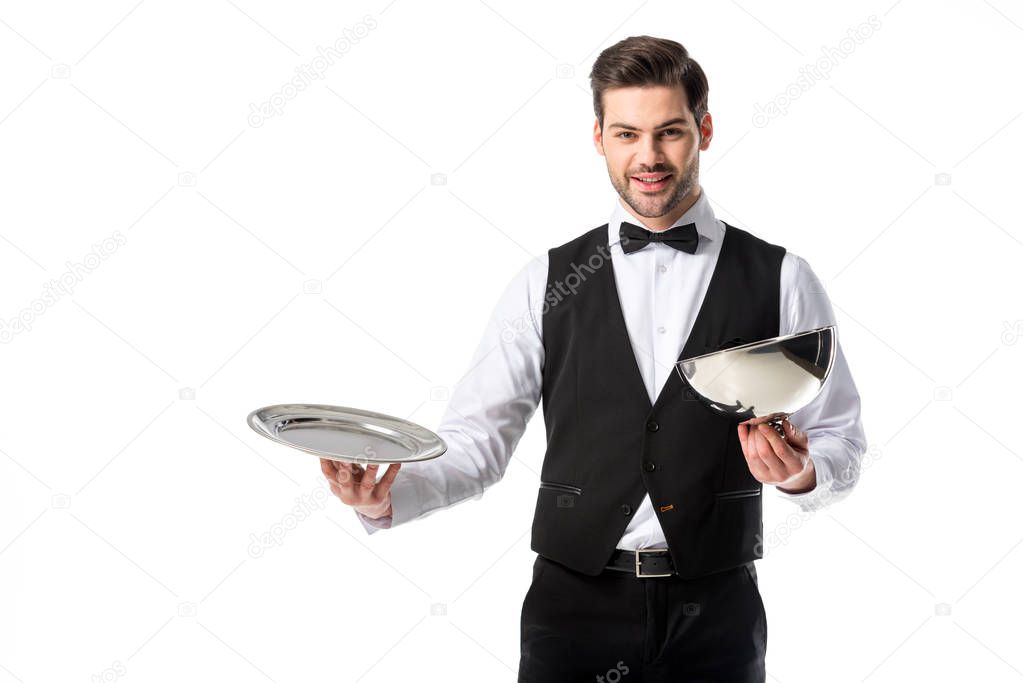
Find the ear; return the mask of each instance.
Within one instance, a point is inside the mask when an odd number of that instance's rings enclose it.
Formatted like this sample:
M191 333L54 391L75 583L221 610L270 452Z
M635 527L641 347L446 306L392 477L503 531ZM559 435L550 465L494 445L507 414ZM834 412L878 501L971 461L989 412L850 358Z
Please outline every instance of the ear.
M595 117L593 132L593 139L596 151L601 156L605 156L603 147L602 134L599 121Z
M711 114L707 111L702 118L702 120L699 125L701 138L699 149L704 152L708 149L713 136L713 123Z

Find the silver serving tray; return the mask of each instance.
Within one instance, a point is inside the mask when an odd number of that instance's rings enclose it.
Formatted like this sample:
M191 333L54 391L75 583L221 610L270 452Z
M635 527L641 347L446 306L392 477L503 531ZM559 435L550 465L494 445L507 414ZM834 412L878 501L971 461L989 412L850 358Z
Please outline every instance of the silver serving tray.
M446 443L435 433L415 423L389 415L355 408L318 404L279 404L256 409L248 415L247 422L254 431L277 443L330 460L354 463L401 463L428 460L442 455L447 449Z

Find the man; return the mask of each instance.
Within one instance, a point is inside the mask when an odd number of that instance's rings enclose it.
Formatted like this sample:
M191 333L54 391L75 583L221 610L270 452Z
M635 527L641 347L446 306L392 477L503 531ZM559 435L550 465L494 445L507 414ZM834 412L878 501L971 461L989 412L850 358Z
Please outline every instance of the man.
M704 73L677 42L642 36L625 39L600 54L591 73L596 119L592 135L617 195L609 222L551 250L523 268L504 291L467 375L457 385L438 431L450 449L438 460L391 466L377 483L377 467L321 462L335 494L354 509L370 534L479 496L502 477L514 449L542 396L547 439L530 545L538 554L522 609L519 681L764 681L767 625L753 560L763 556L762 484L809 511L844 498L856 483L865 446L857 391L840 347L826 387L811 404L786 419L784 440L766 424L738 424L687 395L673 362L743 341L754 341L834 324L832 306L804 259L717 219L699 182L699 152L708 148L714 134Z

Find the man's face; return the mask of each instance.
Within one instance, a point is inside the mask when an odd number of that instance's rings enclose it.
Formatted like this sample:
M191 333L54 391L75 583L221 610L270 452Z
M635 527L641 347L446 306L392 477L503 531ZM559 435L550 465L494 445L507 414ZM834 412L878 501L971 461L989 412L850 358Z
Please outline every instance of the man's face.
M640 216L652 218L664 217L665 225L658 227L667 227L693 203L699 187L699 151L707 149L713 132L710 114L703 116L702 138L689 108L686 93L682 87L647 86L609 89L603 93L604 115L603 132L595 121L594 139L598 152L605 157L611 182L623 200ZM643 180L651 177L663 179L653 183Z

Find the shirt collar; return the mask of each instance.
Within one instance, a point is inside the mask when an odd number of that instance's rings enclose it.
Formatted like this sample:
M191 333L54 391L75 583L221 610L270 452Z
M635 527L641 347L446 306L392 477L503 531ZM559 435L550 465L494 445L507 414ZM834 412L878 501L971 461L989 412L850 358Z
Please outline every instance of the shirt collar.
M701 186L698 199L670 228L692 222L696 224L697 231L701 237L710 240L720 239L725 226L715 217L706 193ZM622 221L626 221L646 228L643 222L639 220L624 207L620 198L616 195L612 212L608 224L608 246L612 246L620 241L619 229Z

